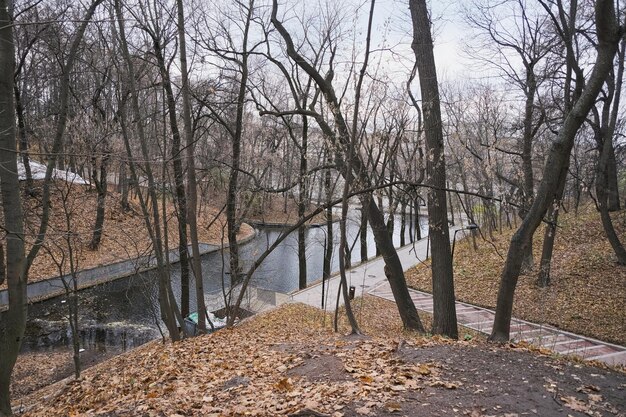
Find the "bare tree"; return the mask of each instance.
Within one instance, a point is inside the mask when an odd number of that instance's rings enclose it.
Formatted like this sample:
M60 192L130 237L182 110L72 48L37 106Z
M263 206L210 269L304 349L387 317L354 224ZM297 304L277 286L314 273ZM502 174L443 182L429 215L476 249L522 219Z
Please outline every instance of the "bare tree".
M522 92L524 102L521 126L522 133L518 151L509 151L509 155L521 158L521 177L518 183L521 194L521 207L519 214L521 218L525 216L533 200L535 182L533 168L533 145L544 122L544 114L538 104L539 93L542 83L550 76L546 58L554 47L555 37L547 28L549 24L549 16L540 13L525 0L509 0L502 2L486 1L476 2L468 12L468 19L471 25L479 30L483 41L470 47L473 55L497 69L505 81L517 87ZM531 242L523 254L523 271L531 271L534 265L532 246ZM515 21L508 25L507 15L514 16ZM517 60L522 64L518 69Z
M4 238L6 249L6 279L9 290L9 310L0 323L0 416L8 416L12 414L9 389L12 371L20 348L25 328L27 311L25 255L23 217L17 169L15 133L15 106L13 92L13 78L15 62L12 21L10 14L13 10L12 1L0 0L0 162L3 168L0 172L0 187L4 220Z
M430 187L427 196L428 202L429 236L432 248L433 311L434 312L432 332L454 338L458 337L451 252L447 213L445 159L439 92L431 32L431 25L425 0L409 0L409 6L412 18L413 36L412 48L415 55L415 65L419 74L426 145L426 182Z
M568 113L556 139L551 146L543 173L543 177L530 210L513 236L510 245L499 288L494 326L489 339L493 341L504 341L509 340L511 316L515 289L521 269L522 263L519 253L523 253L536 229L540 224L558 189L563 168L567 166L576 134L591 109L608 73L612 67L618 44L625 28L618 25L613 0L598 0L595 5L595 23L598 42L596 60L586 85ZM566 13L560 7L556 13Z
M15 60L13 42L13 28L11 14L13 10L12 2L0 1L0 65L3 69L1 78L0 97L6 104L2 106L0 122L0 139L3 145L0 154L0 160L6 169L0 170L0 185L5 223L7 228L7 282L9 290L9 309L6 320L0 323L0 378L0 416L11 414L9 390L10 378L21 344L26 322L27 301L26 296L26 288L28 272L35 258L43 245L48 226L50 213L50 188L52 173L63 144L68 112L70 77L84 32L96 9L103 0L94 0L86 11L72 40L66 60L62 63L62 76L60 84L60 101L52 148L48 162L43 186L42 201L43 213L35 241L25 259L23 219L17 170L15 138L15 103L13 97L13 79L15 68Z
M287 55L304 71L314 80L329 109L334 121L334 129L329 125L321 114L311 110L297 109L296 114L305 114L315 119L325 135L331 140L336 150L336 162L340 171L346 180L351 181L351 176L358 180L360 184L371 184L371 179L360 154L351 154L351 130L342 111L340 102L332 82L332 67L327 76L323 76L309 61L296 50L292 37L289 32L278 18L278 2L274 0L272 9L271 22L278 32L285 44ZM373 231L377 246L384 258L386 263L385 272L391 286L403 324L407 328L423 332L423 327L407 288L401 263L391 240L381 211L371 194L361 195L361 206L367 207L368 219ZM351 162L351 170L347 171L343 165L348 158Z
M162 318L167 328L171 339L176 342L180 337L176 320L182 327L183 323L171 286L169 272L166 267L166 262L163 243L155 181L150 162L150 157L139 104L135 70L127 42L124 17L120 0L115 0L115 11L118 29L118 39L124 60L127 77L126 83L127 89L123 93L119 111L122 134L129 159L129 164L134 182L139 184L139 176L136 169L129 140L129 135L124 106L126 96L130 96L132 113L136 121L135 125L144 162L143 167L147 179L150 208L140 192L138 194L142 209L145 224L152 242L157 264L159 295L159 302Z
M204 296L203 276L200 255L198 236L197 217L197 208L198 204L197 193L196 165L195 163L194 148L193 125L191 111L191 98L188 73L186 42L184 23L184 9L182 0L177 0L177 26L179 42L181 67L183 118L186 149L187 165L187 181L188 185L187 192L187 208L188 212L187 219L189 223L189 229L192 251L192 263L195 282L196 298L196 304L198 311L198 328L202 331L206 330L206 321L205 316L206 306Z

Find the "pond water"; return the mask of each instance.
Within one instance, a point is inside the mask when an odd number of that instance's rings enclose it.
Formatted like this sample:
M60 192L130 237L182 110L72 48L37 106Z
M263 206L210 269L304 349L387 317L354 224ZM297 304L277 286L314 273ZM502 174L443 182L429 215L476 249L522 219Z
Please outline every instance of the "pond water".
M125 350L142 344L161 336L157 296L156 275L154 271L148 271L79 291L79 306L81 347L86 350ZM29 317L23 351L39 351L67 346L71 343L71 333L66 319L67 305L65 297L60 296L29 306ZM271 292L288 293L298 289L297 232L293 232L268 256L254 274L250 285ZM217 251L203 255L202 260L204 286L208 305L217 305L222 299L222 283L229 283L228 252ZM326 226L309 228L306 232L307 275L309 283L321 280L326 236ZM255 237L239 249L244 272L283 232L282 228L257 228ZM348 219L348 242L354 245L352 252L353 264L360 260L359 224L358 211ZM338 247L339 223L334 223L334 249L332 261L332 271L338 271ZM175 263L172 267L172 285L176 296L180 297L180 273ZM375 256L375 246L372 232L368 230L368 257ZM400 246L400 218L395 220L394 245ZM422 236L427 235L427 218L419 217ZM195 310L193 303L195 296L192 283L191 310ZM410 242L408 224L405 232L406 244Z

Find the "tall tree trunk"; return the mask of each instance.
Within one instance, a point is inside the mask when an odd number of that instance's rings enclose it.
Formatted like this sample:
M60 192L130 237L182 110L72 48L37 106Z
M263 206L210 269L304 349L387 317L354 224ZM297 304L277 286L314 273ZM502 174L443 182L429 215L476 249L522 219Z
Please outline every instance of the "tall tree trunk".
M401 247L405 246L406 242L405 236L406 228L406 217L407 219L406 212L406 201L403 197L401 200L401 210L400 214L401 218L400 233L400 245Z
M368 255L367 232L367 208L363 206L361 207L360 220L359 232L360 244L360 256L361 262L366 262L368 259Z
M552 260L554 244L556 237L558 221L559 209L562 202L566 181L567 173L569 164L566 165L560 175L559 184L555 198L552 204L548 209L547 217L548 223L545 227L544 238L542 248L542 254L540 263L540 267L538 279L538 285L541 287L545 287L549 285L551 280L551 260Z
M596 191L597 203L605 233L615 253L618 263L626 265L626 252L615 231L610 214L610 171L611 155L614 159L613 140L619 111L624 70L624 57L626 53L626 37L623 37L618 54L618 68L606 78L607 91L607 97L603 104L601 116L598 112L593 112L596 119L595 128L596 142L598 146L598 159L596 165Z
M100 165L99 180L94 168L94 175L91 177L94 183L97 191L97 198L96 217L91 240L89 247L92 250L97 250L100 244L104 225L105 211L105 205L107 193L107 171L109 155L107 150L100 161Z
M423 327L407 288L403 269L397 253L389 237L382 212L372 197L371 192L361 198L361 205L368 208L368 220L373 231L377 249L382 255L385 261L385 272L389 282L396 301L397 307L405 328L423 332ZM315 114L315 119L325 135L345 152L354 151L349 145L351 141L351 135L336 94L331 81L323 76L303 57L299 54L294 45L292 37L277 17L278 7L278 1L274 0L272 4L271 21L285 42L287 53L294 62L314 80L327 102L335 123L334 130L319 114ZM350 158L354 172L347 172L341 165L341 158L336 158L340 172L357 176L361 184L371 184L371 179L360 154L356 153L355 155L343 155Z
M619 189L617 175L617 166L614 147L612 141L610 146L607 164L607 194L608 200L607 205L608 211L613 212L618 211L621 209L619 193Z
M527 66L526 71L526 83L527 89L526 93L523 134L522 152L521 157L522 161L523 181L523 207L519 212L520 217L523 219L532 203L534 198L534 180L532 163L533 133L533 125L534 104L537 87L537 83L533 68ZM528 245L522 253L522 272L530 272L534 267L533 244L531 239Z
M126 162L122 161L120 164L119 182L118 183L119 192L121 192L121 202L120 202L122 210L126 211L130 210L130 205L128 200L129 192L130 185L128 180L127 167Z
M352 334L361 334L351 306L347 283L346 268L347 268L346 261L351 256L347 248L347 228L346 224L348 209L349 191L353 176L350 174L352 167L352 161L350 156L345 167L346 172L343 177L346 178L344 183L340 224L339 260L340 278L340 287L339 292L343 294L345 311L350 325ZM335 324L334 322L335 331L338 331L338 306L339 298L337 298L337 305L335 311ZM354 149L354 137L349 146ZM351 155L355 152L350 152Z
M415 241L418 241L422 239L421 229L420 218L420 200L418 195L414 200L415 212L414 216L415 226Z
M433 308L434 312L432 332L454 338L458 337L452 264L447 213L447 205L445 187L446 181L442 126L439 94L428 11L425 0L409 0L413 26L413 37L412 48L414 52L419 76L423 107L424 130L426 141L426 181L431 187L428 192L429 233L432 249Z
M307 193L307 177L308 163L307 165L308 120L306 116L303 116L302 135L302 142L300 148L300 169L298 182L299 186L298 193L298 217L303 218L308 204ZM306 239L306 228L304 225L298 229L298 254L299 276L299 289L304 289L307 285Z
M324 178L324 184L328 206L326 210L326 240L323 264L323 277L324 281L330 279L331 273L331 264L334 244L333 237L333 224L332 205L329 204L332 200L331 179L331 170L326 168ZM322 307L325 307L326 300L322 299Z
M595 5L595 17L598 39L597 58L587 84L567 115L556 139L551 146L545 165L543 177L532 205L517 231L512 237L501 278L493 330L489 338L492 341L508 341L510 334L510 326L515 288L520 274L522 260L519 255L528 245L535 231L540 224L549 206L555 200L560 178L560 174L568 162L574 142L575 135L587 116L612 66L620 35L612 0L598 0Z
M236 117L234 129L234 134L232 138L232 148L231 169L229 179L227 198L227 207L226 211L227 219L227 233L229 245L230 259L230 268L232 284L238 284L240 272L239 254L239 248L237 240L237 233L239 229L239 223L237 217L237 205L238 177L240 166L241 143L243 128L243 121L246 91L249 72L248 65L248 55L247 46L250 23L252 17L254 5L254 0L249 0L247 14L242 42L242 54L240 67L241 75L237 100Z
M189 229L192 251L192 263L195 283L196 297L196 303L198 314L198 327L201 332L206 331L206 316L205 318L206 305L204 297L203 276L200 255L197 224L197 185L195 167L194 143L192 125L190 92L188 76L188 71L186 51L186 39L184 29L184 9L182 0L177 0L177 25L180 49L180 55L182 86L183 116L186 148L188 188L187 191L187 208L188 212L187 219L189 225Z
M180 339L176 319L182 324L178 307L171 288L171 280L167 269L162 239L158 201L156 194L156 188L153 173L149 163L150 159L143 123L143 119L140 109L133 62L126 40L124 22L120 0L115 0L115 7L121 51L126 65L127 76L132 109L143 158L146 162L143 169L148 182L148 195L150 200L151 214L146 201L142 198L142 193L138 192L145 224L153 244L157 266L159 297L159 302L162 318L167 328L171 339L175 341ZM126 128L128 124L125 119L125 112L122 99L120 113L120 123L125 146L129 159L129 164L134 183L139 184L139 176L134 164L128 133ZM152 215L152 222L149 215Z
M6 169L0 170L0 185L6 232L6 275L9 297L9 309L4 320L0 324L0 416L11 415L9 387L11 375L21 345L25 327L27 310L26 287L28 271L43 243L47 231L50 212L50 181L57 157L62 147L66 123L69 97L69 77L87 24L102 0L94 0L88 9L72 41L68 55L64 64L60 91L61 95L58 115L51 153L46 171L41 202L43 208L42 217L35 242L25 258L23 220L21 205L19 182L17 174L15 113L14 90L14 77L15 63L11 13L13 9L13 3L9 0L0 0L0 105L0 162Z
M189 314L190 282L189 271L189 260L187 246L188 242L187 233L187 205L184 178L181 145L181 137L178 125L176 103L169 73L163 54L163 46L159 38L159 34L148 32L152 38L154 51L156 56L159 68L167 106L169 118L169 123L172 135L171 146L171 157L173 164L175 190L176 214L178 225L178 229L179 241L178 245L179 261L181 276L181 313L184 318Z
M614 227L610 216L608 204L609 200L607 190L609 181L608 176L608 163L610 152L612 135L610 137L605 135L603 145L600 151L596 168L596 195L602 223L607 238L617 258L617 262L622 265L626 265L626 251L617 234Z
M20 91L16 81L14 81L14 88L15 106L17 115L19 139L19 147L25 171L26 179L26 189L29 194L33 188L33 181L30 163L30 159L28 149L28 140L26 132L26 125L23 106Z
M8 12L13 10L10 0L0 0L0 110L0 164L5 168L0 170L0 188L5 231L6 263L3 255L2 263L6 265L6 276L9 298L9 309L0 321L0 416L8 416L12 414L10 399L10 388L11 376L23 339L27 314L27 304L26 291L27 277L24 265L25 256L23 218L19 182L17 172L16 145L15 106L13 92L13 78L15 63L12 20Z

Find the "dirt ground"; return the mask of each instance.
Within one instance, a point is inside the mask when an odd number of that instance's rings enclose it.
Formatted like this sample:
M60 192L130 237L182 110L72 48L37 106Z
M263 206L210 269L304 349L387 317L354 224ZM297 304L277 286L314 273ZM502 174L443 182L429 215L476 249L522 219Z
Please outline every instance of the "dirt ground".
M440 380L445 382L431 381L416 390L399 390L399 395L386 403L364 400L352 402L342 409L345 417L366 415L381 416L504 416L511 417L525 415L548 416L623 416L626 411L626 374L567 361L538 356L530 352L503 348L487 348L483 346L463 346L443 344L425 347L402 346L393 354L399 363L424 364L438 373ZM316 381L337 382L349 380L351 376L336 356L322 354L310 357L288 374ZM348 347L346 354L351 354Z
M235 328L173 344L151 343L88 369L81 380L58 383L23 398L25 415L40 416L71 415L144 416L273 416L277 415L308 416L508 416L626 416L626 374L617 370L596 367L571 359L544 355L526 348L487 344L478 338L468 337L469 341L452 341L437 337L425 337L400 330L397 320L391 322L387 333L378 335L375 331L385 319L397 317L393 303L367 300L362 306L368 310L377 309L380 314L362 314L360 323L365 335L351 337L343 324L340 334L330 331L331 318L319 310L297 304L288 305L250 319Z

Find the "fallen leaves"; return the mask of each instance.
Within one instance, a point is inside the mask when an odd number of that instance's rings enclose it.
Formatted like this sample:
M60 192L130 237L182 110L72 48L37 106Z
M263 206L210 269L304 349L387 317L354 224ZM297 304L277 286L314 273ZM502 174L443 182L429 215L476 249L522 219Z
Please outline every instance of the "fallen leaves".
M356 403L356 412L362 415L377 415L379 409L394 412L402 410L403 394L426 387L453 389L460 383L446 380L436 363L404 362L396 353L399 340L366 337L351 339L320 327L319 310L299 305L286 305L280 309L261 315L231 330L170 344L152 343L88 370L80 381L66 387L59 397L42 402L37 409L31 410L32 415L58 415L117 412L132 409L148 415L207 415L232 416L301 415L305 412L341 417L347 405ZM423 344L416 339L404 342L407 346ZM326 370L324 363L334 366L334 370Z
M515 317L538 323L546 323L562 329L626 346L626 334L623 330L626 322L626 311L623 307L623 302L626 298L626 268L616 265L613 251L604 234L599 216L593 205L579 209L579 213L565 213L560 216L551 269L552 286L540 289L536 284L538 267L530 274L520 276L516 289L513 313ZM502 234L495 232L493 243L477 238L478 250L474 250L469 239L457 240L454 267L455 290L458 300L489 308L494 308L504 261L497 253L505 257L514 230L504 230ZM409 285L423 291L432 292L432 280L429 261L409 271L406 275ZM536 265L541 257L543 233L535 233L533 248ZM624 221L615 221L617 232L622 240L626 239ZM623 216L623 211L613 215Z
M95 208L97 204L97 193L85 186L77 184L69 184L63 181L53 181L50 206L52 208L47 242L54 242L58 235L66 232L67 226L65 222L64 205L61 191L70 193L65 205L71 217L71 230L75 238L76 269L81 270L144 256L150 251L151 244L138 201L129 200L131 210L126 211L121 208L121 195L113 190L108 191L105 209L105 217L102 240L98 251L88 249L95 221ZM221 221L213 222L214 217L219 214L219 209L204 206L198 216L198 232L200 241L205 243L220 244L222 236ZM42 251L35 259L29 274L29 283L60 275L59 270L48 251ZM41 205L38 197L24 198L25 230L28 242L34 241L34 237L38 231L41 213ZM166 205L168 224L168 238L170 247L174 248L178 243L178 228L174 204L169 200ZM57 257L68 249L52 243L48 247ZM252 235L253 229L244 223L240 232L242 237ZM6 282L0 288L5 290ZM35 186L39 186L40 182L35 182Z

